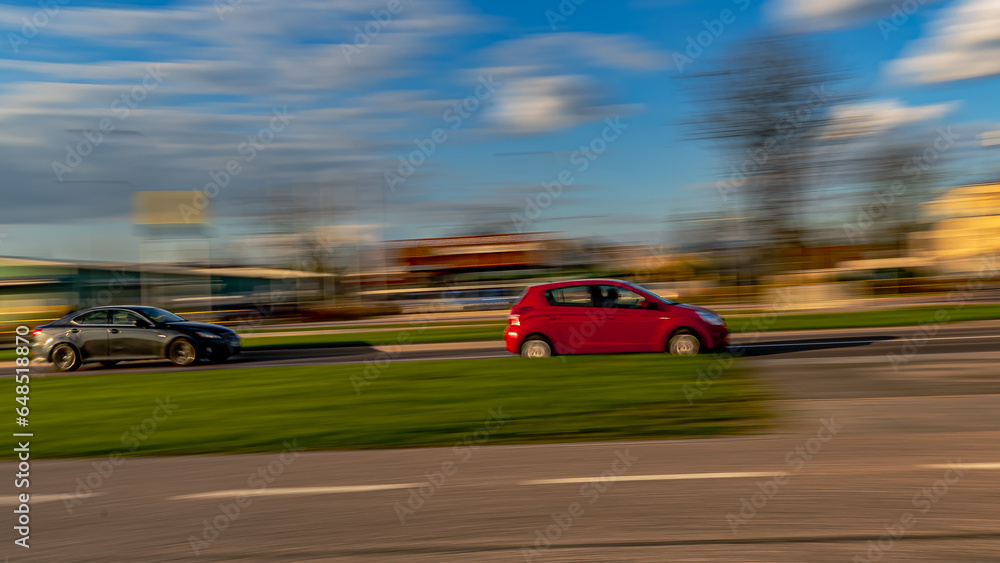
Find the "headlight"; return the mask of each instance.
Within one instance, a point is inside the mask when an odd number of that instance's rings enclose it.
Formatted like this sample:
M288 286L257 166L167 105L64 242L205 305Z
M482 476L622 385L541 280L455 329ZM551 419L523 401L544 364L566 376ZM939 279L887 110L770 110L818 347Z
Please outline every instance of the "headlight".
M713 325L724 325L725 323L724 319L716 313L709 311L697 311L700 318L706 322Z
M196 332L196 335L203 338L210 339L220 339L222 338L218 335L213 333L207 332Z

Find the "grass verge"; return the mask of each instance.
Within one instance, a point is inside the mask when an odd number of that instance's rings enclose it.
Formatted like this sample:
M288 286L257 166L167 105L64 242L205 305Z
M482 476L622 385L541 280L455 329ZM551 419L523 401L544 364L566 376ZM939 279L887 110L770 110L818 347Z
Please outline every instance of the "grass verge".
M304 334L251 338L243 337L244 349L250 350L350 346L371 346L401 344L418 344L452 342L463 342L493 340L499 342L503 337L503 330L506 325L495 324L490 326L475 326L429 330L413 327L394 331L312 335Z
M767 326L768 331L881 327L904 326L914 326L924 323L953 322L1000 319L1000 305L969 305L959 306L937 305L870 311L863 311L827 313L791 314L779 314L773 324ZM755 328L760 322L754 322L754 318L765 318L761 315L728 319L732 332L752 332L759 329ZM936 317L940 310L948 316L940 320Z
M460 319L452 321L419 322L380 324L362 324L298 327L292 327L285 325L272 327L265 325L255 327L251 330L240 331L242 335L247 336L257 333L272 332L305 333L318 331L345 330L361 331L375 329L393 329L413 331L421 329L437 329L461 326L462 327L503 327L507 322L503 319L480 321L467 321ZM229 324L229 328L237 328Z
M391 363L357 392L351 376L363 376L363 365L240 369L193 372L144 373L141 377L116 375L32 378L30 428L18 428L10 419L8 432L33 431L32 458L106 456L115 450L127 455L171 455L281 451L284 439L310 450L451 446L483 429L491 410L508 418L490 433L485 443L498 444L665 438L747 433L763 428L767 422L763 390L734 365L689 405L684 392L710 364L709 358L674 358L662 355L582 356L533 361L514 358L466 361ZM175 406L169 415L157 409L157 401Z

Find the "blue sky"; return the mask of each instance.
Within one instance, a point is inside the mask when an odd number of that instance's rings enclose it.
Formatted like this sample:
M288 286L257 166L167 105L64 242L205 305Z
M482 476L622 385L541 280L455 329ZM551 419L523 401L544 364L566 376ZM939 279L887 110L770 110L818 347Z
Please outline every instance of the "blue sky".
M0 255L116 260L140 259L140 238L132 223L132 193L143 190L201 190L233 160L240 170L210 201L207 213L220 246L260 227L269 212L295 213L303 224L334 224L365 238L403 238L460 234L491 225L644 242L662 241L669 217L718 209L719 199L714 186L724 168L721 154L709 145L692 142L684 122L697 108L680 87L681 76L706 69L747 36L776 32L806 34L832 63L852 74L851 87L871 94L863 105L830 111L868 125L851 134L867 138L951 126L962 132L963 148L974 152L977 133L1000 129L1000 0L830 0L826 2L729 0L558 0L523 2L440 0L336 0L92 3L75 0L0 3L0 199ZM574 178L529 224L511 218L532 213L524 198L546 202L542 183L555 181L564 170ZM418 146L434 148L403 182L386 181ZM716 31L680 70L676 58L707 28ZM988 171L989 159L956 167L956 182ZM592 143L607 147L582 170L577 150ZM468 98L473 109L461 114L448 109ZM114 127L93 142L103 123ZM608 120L622 124L609 136ZM275 110L293 117L275 122ZM437 128L447 137L432 141ZM75 159L74 147L89 152Z

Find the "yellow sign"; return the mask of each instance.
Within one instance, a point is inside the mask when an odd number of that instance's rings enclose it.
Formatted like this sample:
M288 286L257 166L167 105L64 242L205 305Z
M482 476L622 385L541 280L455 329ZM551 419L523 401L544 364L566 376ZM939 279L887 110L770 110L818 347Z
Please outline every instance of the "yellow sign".
M133 196L134 223L138 225L165 226L198 226L207 224L207 215L204 202L195 200L204 198L202 193L194 190L173 190L171 191L143 191L135 192ZM198 211L192 213L193 208Z

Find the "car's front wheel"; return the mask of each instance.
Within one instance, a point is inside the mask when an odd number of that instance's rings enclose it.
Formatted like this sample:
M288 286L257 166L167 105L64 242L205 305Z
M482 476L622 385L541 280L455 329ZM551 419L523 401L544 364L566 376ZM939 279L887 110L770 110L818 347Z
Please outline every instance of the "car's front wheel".
M541 358L550 357L552 354L551 346L543 338L535 336L536 337L530 337L521 345L520 355L529 358Z
M672 335L668 343L668 350L671 354L681 356L693 356L699 353L701 346L700 340L692 332L685 330L681 330Z
M180 338L172 343L169 348L168 354L168 358L175 366L187 366L193 364L197 359L197 351L194 345L191 341L184 338Z
M74 371L80 367L81 363L80 357L76 349L72 346L68 344L59 344L52 352L51 357L53 365L60 371L67 372Z

